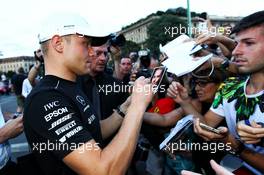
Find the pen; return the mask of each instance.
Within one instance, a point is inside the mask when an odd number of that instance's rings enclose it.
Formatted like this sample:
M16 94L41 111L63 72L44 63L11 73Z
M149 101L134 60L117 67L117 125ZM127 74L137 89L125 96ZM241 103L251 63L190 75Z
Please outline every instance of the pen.
M250 122L247 118L247 120L245 120L245 124L249 126L251 126ZM264 123L260 122L258 122L255 124L261 125L262 129L264 127Z
M247 118L245 121L245 123L246 125L251 126L250 122Z
M195 44L193 48L190 50L192 51L200 44Z
M206 44L200 44L202 45L198 44L195 44L193 48L190 50L192 51L198 46L200 45L202 48L203 49L207 49L208 47L208 45Z

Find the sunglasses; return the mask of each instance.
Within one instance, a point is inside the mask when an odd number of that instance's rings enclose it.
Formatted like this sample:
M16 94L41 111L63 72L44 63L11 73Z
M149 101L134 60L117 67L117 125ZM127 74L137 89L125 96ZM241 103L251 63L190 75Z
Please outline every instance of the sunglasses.
M209 80L205 80L207 81L195 81L195 85L197 85L203 88L208 84L211 83L215 83L215 82L211 80L212 81Z

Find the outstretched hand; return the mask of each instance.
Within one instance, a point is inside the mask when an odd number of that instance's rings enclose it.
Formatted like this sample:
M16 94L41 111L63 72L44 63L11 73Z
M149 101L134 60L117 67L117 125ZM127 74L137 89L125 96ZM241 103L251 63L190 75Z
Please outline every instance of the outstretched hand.
M214 170L216 173L216 175L234 175L234 174L230 172L223 167L218 164L213 160L210 161L211 166ZM200 175L202 174L192 172L190 171L183 170L181 173L181 175Z
M220 132L219 134L209 131L206 130L200 127L200 122L199 118L194 118L194 132L205 140L207 141L220 140L225 139L223 138L227 137L228 133L229 133L227 128L225 127L220 127L216 128L221 131Z
M145 78L142 76L135 81L132 91L131 102L132 103L136 103L145 105L146 108L151 101L154 95L154 89L151 83L150 82L149 84L150 80Z
M175 102L180 104L189 100L190 100L188 93L188 90L184 87L178 82L172 82L168 89L167 90L167 95L172 98L173 98Z

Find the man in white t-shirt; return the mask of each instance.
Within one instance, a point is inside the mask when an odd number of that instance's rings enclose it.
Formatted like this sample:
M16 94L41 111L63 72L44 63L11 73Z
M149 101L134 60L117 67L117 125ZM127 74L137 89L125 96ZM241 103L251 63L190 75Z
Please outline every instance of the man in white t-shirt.
M26 79L24 79L22 86L22 95L26 98L29 94L34 86L39 82L39 77L38 75L42 64L40 60L43 59L41 50L40 49L34 52L35 54L36 63L35 64L30 70Z
M31 85L29 80L28 79L27 77L23 82L22 87L22 95L26 98L31 91L32 89L32 85Z
M251 142L245 142L241 140L237 132L237 123L242 122L252 126L252 123L264 123L264 64L264 10L250 15L244 18L234 27L233 31L237 44L232 53L234 58L234 62L237 66L238 71L241 76L240 78L230 78L223 83L216 94L215 99L209 111L203 116L194 110L194 108L189 104L188 95L185 88L178 83L173 83L168 90L168 95L174 97L176 102L180 103L186 112L192 114L197 117L194 121L194 131L200 136L206 140L220 140L231 146L231 152L244 161L243 165L255 174L263 174L264 170L264 147L254 144L245 144ZM201 128L199 124L201 122L211 126L216 127L222 120L226 121L228 129L222 126L220 135ZM255 127L262 127L256 124Z

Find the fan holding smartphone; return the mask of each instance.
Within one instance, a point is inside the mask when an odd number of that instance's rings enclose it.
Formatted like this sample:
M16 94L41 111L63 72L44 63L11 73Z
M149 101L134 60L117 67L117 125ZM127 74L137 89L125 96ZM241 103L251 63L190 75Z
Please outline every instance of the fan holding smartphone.
M203 123L199 123L199 126L204 129L211 132L218 134L221 134L221 130L217 129L214 128Z

